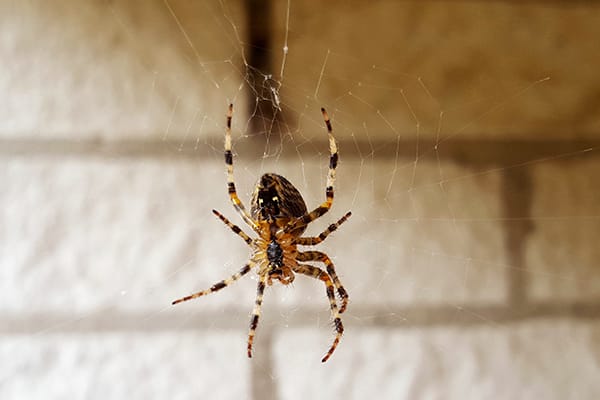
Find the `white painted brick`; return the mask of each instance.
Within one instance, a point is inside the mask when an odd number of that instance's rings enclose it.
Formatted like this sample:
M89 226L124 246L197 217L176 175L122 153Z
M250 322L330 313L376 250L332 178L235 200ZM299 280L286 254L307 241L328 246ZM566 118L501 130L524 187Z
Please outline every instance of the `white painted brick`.
M161 309L169 305L172 300L216 281L240 268L247 257L246 245L213 216L210 210L216 208L227 211L232 220L237 220L227 197L223 165L217 162L137 160L70 159L59 161L16 159L3 160L0 170L3 187L0 197L3 226L0 243L0 308L12 312L34 311L87 312L107 307L126 309ZM215 296L204 304L224 305L227 297Z
M242 3L238 1L227 2L225 7L216 1L197 3L168 1L191 42L191 47L163 1L126 2L120 1L108 3L62 0L50 3L1 1L0 21L0 58L6 61L0 79L0 89L5 95L0 102L0 136L17 137L27 136L120 139L126 136L130 138L187 138L191 140L220 130L228 102L234 101L240 110L244 109L245 92L239 93L245 73L240 66L239 41L235 38L232 23L242 36L245 30Z
M211 332L156 334L126 333L79 335L64 335L6 336L0 338L0 354L3 361L0 367L0 398L8 400L17 399L181 399L213 398L226 399L247 399L250 386L248 369L250 364L242 350L243 335L217 331Z
M597 322L579 322L566 319L535 321L503 325L492 323L478 326L399 330L356 330L348 329L336 352L327 363L321 364L320 359L328 348L332 334L329 329L311 330L289 330L276 337L275 348L274 379L281 399L330 398L361 399L367 398L386 399L512 399L594 399L600 397L600 383L594 378L600 371L598 360L600 356L596 344L600 326Z
M502 302L506 297L506 285L507 267L504 252L502 227L500 223L500 174L493 172L476 176L471 170L449 163L439 165L446 177L440 177L438 165L425 162L419 163L413 183L413 165L399 167L395 177L382 171L392 171L396 162L392 159L361 163L356 160L346 160L339 166L335 200L332 210L307 230L307 235L316 234L343 215L347 210L352 210L354 216L317 248L330 255L343 282L351 296L352 304L363 306L402 305L454 305L469 301L492 303ZM294 172L292 161L278 164L282 170L292 171L289 177L293 182L299 182L299 188L314 207L324 200L325 164L305 164L303 173L311 184L305 184L300 172ZM293 290L281 290L285 303L297 305L326 304L323 284L300 277L295 281Z
M373 136L394 138L398 135L415 138L417 119L420 124L420 136L434 138L438 132L439 114L443 111L441 137L508 138L537 137L541 139L582 136L593 137L600 127L597 96L600 85L597 73L599 63L590 38L599 36L600 10L596 3L566 7L561 4L544 2L498 2L470 1L432 2L414 1L365 3L332 1L324 8L317 9L309 2L290 2L289 25L286 18L288 2L277 2L274 18L281 47L287 35L289 51L287 55L281 96L287 106L305 117L310 109L325 105L337 116L342 128L362 132L364 123ZM281 64L282 51L275 49L279 59L275 65ZM538 83L548 76L550 80Z
M246 146L257 139L239 134L246 131L244 69L239 67L245 32L242 2L169 2L193 44L192 50L164 2L85 3L62 0L49 5L0 1L0 58L10 60L0 77L0 89L7 94L0 102L0 137L18 140L27 137L81 140L167 139L166 146L184 139L204 141L206 135L222 136L226 103L235 101L234 146L246 157L235 161L239 195L247 204L253 183L265 170L283 174L299 187L310 209L322 202L328 163L327 148L317 148L325 132L318 107L328 106L338 138L409 140L435 137L440 124L440 138L465 138L582 137L600 129L596 107L597 71L591 40L598 28L596 4L562 7L550 4L387 2L366 6L333 2L325 11L291 1L289 54L281 94L284 107L300 113L298 129L284 136L285 155L271 141L264 154L247 154ZM209 212L213 207L240 224L227 198L221 148L215 148L207 159L64 157L30 159L5 155L0 161L0 322L17 321L25 326L2 329L33 331L35 336L0 336L0 398L248 398L250 364L245 355L247 316L252 307L256 282L251 277L218 294L172 308L171 300L206 287L238 270L248 258L248 247ZM269 352L260 341L276 328L273 368L262 365L281 398L293 398L589 399L600 397L597 342L599 323L558 318L502 325L486 314L487 324L402 330L360 329L360 317L406 320L397 307L445 307L455 313L457 325L470 304L505 304L509 271L504 252L501 169L482 173L451 162L420 159L415 170L412 159L347 158L342 147L334 208L306 231L315 235L350 209L355 215L319 248L331 256L351 296L346 333L334 357L324 366L319 362L333 339L322 283L299 277L292 286L268 289L254 352ZM598 227L597 162L534 164L533 230L527 241L528 290L535 301L597 301L600 285L596 271ZM308 308L315 311L314 329L299 329L293 316ZM287 2L276 3L273 22L281 28ZM140 323L128 333L127 316ZM200 317L203 327L184 333ZM226 319L235 333L220 331ZM546 75L551 81L530 85ZM106 319L113 311L120 321Z
M17 158L3 160L1 172L4 189L0 195L4 225L0 242L0 307L6 312L41 311L88 313L108 307L123 310L163 310L174 299L205 288L237 271L248 260L249 248L212 215L210 209L217 208L236 223L241 223L228 199L220 153L215 150L215 159L199 162L187 160L116 160L75 158L60 161ZM492 217L497 214L498 177L493 174L447 183L444 193L436 183L437 166L419 165L420 176L412 188L403 185L408 171L400 170L398 180L387 197L382 193L388 186L389 177L376 178L377 171L390 169L389 162L361 165L346 161L340 169L338 192L333 210L307 231L315 235L351 208L354 216L319 248L331 256L356 305L454 304L470 301L499 302L505 298L504 275L500 228ZM315 207L323 200L325 167L306 163L302 172L294 162L276 162L276 170L290 178L306 196L309 207ZM321 283L301 277L292 286L269 297L269 302L293 307L326 305ZM227 294L220 293L202 300L202 310L218 309L228 305L251 309L256 283L246 278ZM248 204L249 192L262 169L241 161L236 166L241 198ZM469 174L466 170L448 164L443 167L448 173ZM180 305L178 310L198 310L199 305ZM484 220L474 222L462 219L470 215ZM356 179L357 173L364 176L362 183Z
M337 1L330 5L335 12L337 24L330 23L331 14L299 2L291 4L289 42L280 98L284 107L299 113L301 129L320 119L313 111L327 104L340 130L361 135L366 127L372 136L416 138L418 120L420 137L436 137L438 130L440 110L443 114L440 137L516 137L531 136L558 137L591 136L600 126L594 107L594 93L598 90L593 44L587 38L597 36L598 8L593 4L567 8L556 5L469 2L389 2L356 6ZM116 139L121 138L193 138L219 133L226 104L234 100L237 110L246 110L248 83L242 59L246 31L243 2L168 2L185 31L185 36L163 2L76 2L64 0L50 4L2 1L0 56L8 61L0 78L0 89L6 94L0 102L0 135L6 137L38 136ZM274 56L281 55L287 2L277 2L273 15L278 34L272 49ZM311 139L320 133L310 128L300 135ZM276 61L272 72L279 80L280 61ZM546 76L551 80L534 84Z
M532 297L537 300L568 301L598 300L600 295L600 276L598 272L598 260L600 260L600 249L597 243L600 236L600 219L598 214L600 202L600 188L597 183L600 172L600 166L597 161L591 159L566 164L541 164L533 169L535 187L532 209L532 216L535 227L527 241L526 262Z

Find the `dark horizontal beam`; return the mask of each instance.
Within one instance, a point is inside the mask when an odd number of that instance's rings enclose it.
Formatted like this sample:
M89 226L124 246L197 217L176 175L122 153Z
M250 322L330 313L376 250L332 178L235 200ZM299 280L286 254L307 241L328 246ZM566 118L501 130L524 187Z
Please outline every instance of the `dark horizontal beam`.
M600 156L600 140L583 139L571 140L473 140L465 139L449 140L438 144L434 141L425 139L418 142L406 140L393 141L383 140L357 140L338 139L341 157L345 159L396 159L414 160L418 154L418 160L449 160L470 165L495 165L502 166L527 164L548 161L570 161ZM199 159L220 157L222 139L213 138L200 141L163 141L129 140L109 141L87 140L77 141L62 139L0 139L0 158L20 156L29 157L59 158L70 157L127 158L182 158ZM299 152L304 155L316 152L326 152L329 146L325 140L313 140L315 141L274 143L273 149L283 148L281 156L295 157ZM262 141L246 140L237 143L238 156L242 159L255 159L265 153L265 146Z

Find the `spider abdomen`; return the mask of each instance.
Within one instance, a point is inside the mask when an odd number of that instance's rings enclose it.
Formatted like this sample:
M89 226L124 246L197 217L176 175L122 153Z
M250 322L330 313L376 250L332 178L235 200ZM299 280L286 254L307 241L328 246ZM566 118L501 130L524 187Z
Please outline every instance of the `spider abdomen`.
M254 219L259 220L272 222L273 220L285 218L291 219L303 216L307 211L306 205L300 193L290 181L280 175L272 173L267 173L262 175L255 188L251 202L251 215Z

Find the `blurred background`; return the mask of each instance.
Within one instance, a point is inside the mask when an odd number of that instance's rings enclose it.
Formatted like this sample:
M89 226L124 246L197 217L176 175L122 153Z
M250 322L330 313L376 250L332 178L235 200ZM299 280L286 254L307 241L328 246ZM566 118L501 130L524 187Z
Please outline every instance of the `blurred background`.
M600 397L600 185L600 62L596 43L600 33L600 5L596 2L530 1L199 1L0 1L0 360L0 399L365 399L595 399ZM172 307L170 301L205 288L237 271L248 260L248 247L210 213L214 207L250 233L228 202L222 147L227 104L234 103L233 134L235 176L240 196L247 205L256 181L264 171L283 174L301 191L310 209L323 201L329 149L320 107L327 107L341 153L333 209L307 229L314 236L351 209L354 216L318 247L331 257L351 299L343 320L347 332L328 363L320 363L334 336L323 284L300 276L288 287L277 285L267 288L252 360L246 357L246 337L256 289L256 276L247 277L218 293Z

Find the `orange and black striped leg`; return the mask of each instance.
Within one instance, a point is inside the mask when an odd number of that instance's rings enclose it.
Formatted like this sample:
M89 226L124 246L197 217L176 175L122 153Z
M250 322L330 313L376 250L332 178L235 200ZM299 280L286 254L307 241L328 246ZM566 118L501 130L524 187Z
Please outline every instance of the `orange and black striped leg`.
M253 241L252 238L251 238L236 225L232 223L224 216L218 211L213 209L212 212L235 233L241 237L248 245L251 245Z
M326 201L312 211L295 220L288 225L285 229L286 232L291 232L301 226L305 226L306 225L328 212L333 202L334 196L334 192L335 174L338 161L338 154L336 142L333 135L332 126L328 115L325 109L321 109L325 123L327 127L330 152L329 169L328 173L325 193L326 195Z
M254 264L253 262L249 262L241 269L236 273L228 278L218 282L213 285L208 289L192 294L176 300L171 303L174 305L186 301L209 294L215 292L224 288L228 286L239 279L250 271Z
M343 326L337 307L334 291L334 285L330 276L324 271L319 268L310 265L300 264L293 267L294 272L301 273L323 281L326 287L326 292L330 303L330 307L336 332L336 336L332 345L322 360L322 362L326 362L334 352L340 341L344 330Z
M231 128L231 124L233 112L233 104L230 104L228 110L227 117L224 153L225 162L227 167L227 183L229 196L234 207L246 224L253 228L257 233L259 230L257 224L252 220L238 196L235 185L233 171L233 156L232 151Z
M306 245L311 246L316 245L320 243L326 239L328 235L338 229L340 225L346 221L352 214L349 210L342 218L340 218L337 222L330 225L326 230L321 233L316 237L303 237L297 238L295 243L298 245Z
M255 333L258 323L261 311L261 309L266 282L268 278L268 274L264 273L266 274L261 275L257 287L257 293L250 323L249 336L248 334L247 354L250 359L252 356L252 349Z
M325 253L318 251L308 251L306 252L299 252L297 256L297 261L315 261L322 262L326 267L327 272L331 278L340 297L341 301L339 312L342 313L346 310L349 300L349 296L346 290L341 283L336 273L334 265L329 257Z

